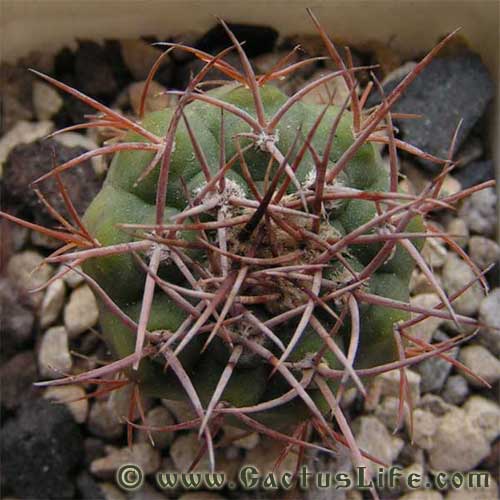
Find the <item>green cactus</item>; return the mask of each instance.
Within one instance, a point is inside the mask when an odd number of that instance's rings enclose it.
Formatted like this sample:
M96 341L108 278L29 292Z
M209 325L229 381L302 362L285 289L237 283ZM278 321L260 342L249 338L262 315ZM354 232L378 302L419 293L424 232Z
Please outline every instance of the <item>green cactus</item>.
M115 154L103 189L88 209L83 220L91 235L105 247L133 241L133 236L118 227L117 223L155 224L155 201L160 167L159 163L141 182L136 181L153 160L155 153L147 151L125 151ZM184 108L185 117L204 154L212 175L217 173L221 148L229 159L237 153L234 136L238 133L251 133L251 128L239 116L222 114L214 105L204 102L193 102ZM132 320L139 321L145 277L144 270L131 254L93 258L84 263L84 272L93 277ZM395 323L408 318L407 312L376 305L364 305L360 311L360 339L354 366L367 368L398 360L393 331ZM318 128L311 141L312 148L323 158L332 124L342 111L336 106L307 105L297 101L283 116L275 130L276 143L283 155L298 153L295 137L300 132L306 137L314 126ZM277 375L267 384L273 366L266 366L253 354L249 354L247 363L239 362L220 399L235 407L250 406L279 397L289 389L288 383ZM184 184L192 200L206 183L184 121L175 132L175 150L171 156L165 220L187 207L187 198L183 191ZM195 336L180 358L205 406L209 403L231 352L219 337L201 354L201 348L209 333ZM357 152L348 164L336 185L357 190L384 192L389 189L389 174L382 164L377 149L367 142ZM414 263L403 248L399 247L363 284L371 293L405 302L409 299L408 282ZM341 235L349 233L376 217L376 202L360 199L336 202L325 212L319 234ZM186 397L175 383L175 373L164 372L155 360L144 359L138 372L130 371L130 375L138 382L143 393L173 399ZM187 316L157 287L148 327L150 331L161 330L176 331ZM135 332L119 322L103 309L101 319L104 335L117 358L134 353ZM235 82L206 93L257 117L251 91ZM354 140L352 114L344 111L337 126L327 165L334 166ZM297 363L318 352L324 343L312 328L308 326L286 360ZM349 245L341 252L360 273L381 248L380 241L363 245ZM263 185L271 154L256 147L245 158L249 171L257 184ZM268 121L288 99L277 87L266 85L259 88L265 115ZM174 113L171 108L146 115L141 126L160 137L165 136ZM255 314L270 317L271 313L284 312L298 298L289 296L289 287L279 283L273 289L282 305L255 306ZM309 189L314 182L315 164L309 149L296 169L296 177L303 189ZM253 199L237 161L226 177L227 189ZM336 257L329 259L325 277L343 286L354 278ZM279 425L296 423L306 415L306 408L298 409L297 401L276 411ZM185 287L187 283L167 256L159 267L158 276ZM297 320L289 320L274 333L286 346L297 326ZM350 327L347 321L335 342L346 352L350 341ZM304 240L308 252L294 264L313 262L320 250ZM342 365L331 351L324 352L324 361L331 369L341 369ZM328 407L317 389L310 388L309 392L324 412ZM407 231L422 232L420 217L414 217L408 226ZM204 268L209 265L206 251L193 256ZM237 248L239 241L235 231L228 233L228 246ZM237 215L242 209L228 205L224 207L226 217ZM124 142L143 141L143 136L130 132ZM255 253L262 255L269 251L269 244L261 243ZM289 197L297 196L297 187L291 182L287 190ZM218 209L206 210L205 216L213 221ZM279 349L268 342L271 352L279 358ZM196 236L184 231L180 236L188 241ZM252 328L242 320L235 328ZM334 318L326 316L325 323L332 326ZM221 145L221 125L226 132ZM261 341L262 333L254 332L255 338ZM277 164L268 176L276 175ZM339 314L338 304L332 309ZM301 242L293 242L298 249Z

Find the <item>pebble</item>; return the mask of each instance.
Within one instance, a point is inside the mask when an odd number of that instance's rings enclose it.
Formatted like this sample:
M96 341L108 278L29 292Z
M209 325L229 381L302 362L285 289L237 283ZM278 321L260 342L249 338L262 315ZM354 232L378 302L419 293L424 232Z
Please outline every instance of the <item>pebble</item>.
M0 139L0 176L2 176L4 165L11 151L20 144L27 144L42 138L49 134L54 128L53 122L49 121L43 121L34 123L22 120L20 121Z
M449 412L454 409L454 406L447 403L441 397L431 393L427 393L422 397L418 406L422 409L429 411L436 416L441 417Z
M46 120L50 120L53 116L59 112L63 105L63 100L62 98L54 87L44 82L35 81L33 87L33 104L36 116L39 121Z
M342 106L345 100L350 94L349 88L343 78L333 78L309 92L302 98L302 102L309 104L325 105L331 101L333 105ZM310 77L310 81L314 81L328 74L328 71L321 70L316 72ZM333 96L333 100L331 100L331 96Z
M459 216L465 221L470 231L483 236L493 238L496 231L496 211L497 195L494 188L491 187L474 193L465 200L459 212Z
M166 95L166 88L153 80L150 83L147 96L146 96L144 108L146 113L162 110L170 106L173 101L172 96ZM131 84L128 89L128 93L131 106L136 116L139 116L141 99L145 84L146 83L142 81Z
M69 301L65 307L64 312L64 323L68 331L70 338L77 338L80 334L93 327L97 324L99 316L97 302L93 293L89 286L85 284L72 291Z
M443 266L446 260L447 252L446 248L443 243L439 242L437 239L431 238L427 239L421 252L422 256L428 265L432 268L439 268Z
M189 493L185 493L178 498L178 500L224 500L225 497L213 492L187 492Z
M469 417L465 411L456 408L445 414L440 420L438 428L434 436L434 441L433 446L430 450L429 455L430 466L435 470L448 471L468 471L476 467L490 452L490 446L482 431L474 421Z
M488 296L484 298L480 305L479 312L479 320L486 325L486 327L480 329L479 336L480 341L486 345L495 356L500 356L500 288L495 288L490 292Z
M165 49L165 47L156 47L140 39L120 39L121 52L124 62L132 74L135 80L138 81L145 80L148 76L149 72L154 64ZM162 66L168 64L170 60L168 55L163 58Z
M122 420L125 418L129 418L130 402L133 396L134 386L133 384L128 384L111 392L107 402L110 411L115 415L117 420ZM147 412L151 407L151 399L143 396L141 396L141 404L144 411ZM133 419L136 419L140 417L140 413L137 406L134 412Z
M395 430L398 423L399 405L399 398L391 396L387 396L376 406L374 414L391 432ZM406 404L404 408L405 419L409 414Z
M30 295L16 287L13 281L6 278L0 278L0 311L8 311L8 314L1 314L2 344L2 354L8 356L10 351L15 352L19 346L27 343L32 337L33 328L35 320L35 316Z
M179 423L185 422L197 418L196 412L193 409L191 404L185 401L170 400L166 399L161 399L162 405L166 407L174 416L176 421Z
M57 279L50 284L47 288L42 302L40 314L40 326L44 329L52 325L58 318L64 304L66 287L64 281L61 279Z
M90 472L97 477L106 479L112 477L117 469L122 465L131 463L140 467L145 475L152 474L160 468L161 459L159 451L155 449L148 443L138 443L131 446L118 449L110 447L108 447L108 455L102 458L97 459L92 462L90 466Z
M111 97L116 93L118 86L115 78L107 58L107 54L104 48L94 41L84 40L78 40L78 48L75 53L75 60L74 64L75 78L79 83L79 90L88 95L95 98Z
M413 442L422 449L428 450L432 448L434 443L433 438L437 430L439 423L439 418L435 416L432 412L418 408L413 411Z
M453 375L448 378L441 394L444 400L449 403L453 405L460 405L464 402L467 397L469 393L469 387L466 379L462 376L457 374L458 375Z
M170 456L174 464L177 471L184 472L188 471L191 465L194 461L202 444L196 433L191 432L186 434L177 435L170 448ZM205 454L199 461L194 470L201 471L205 471L209 470L209 463L207 454Z
M475 161L464 167L457 169L454 173L454 175L461 184L463 189L465 189L490 180L495 178L494 162L491 160L482 160L480 161Z
M438 356L435 356L427 359L417 364L413 369L421 375L421 392L439 392L445 383L452 368L452 364L446 360ZM442 342L449 340L448 336L439 330L433 336L434 340ZM447 351L446 355L456 359L458 352L458 348L454 348Z
M499 498L499 488L497 483L490 473L486 475L488 476L479 478L479 477L470 478L473 483L470 488L467 482L470 476L466 475L465 480L465 485L457 489L450 489L446 495L445 500L494 500ZM475 487L476 481L485 481L487 485L482 485Z
M474 263L482 270L492 264L497 264L500 259L500 245L493 240L479 236L474 236L470 238L469 245L469 254Z
M296 460L290 452L276 469L275 466L276 462L283 450L283 443L281 442L269 439L264 439L260 441L259 445L251 450L249 450L245 457L245 464L251 464L258 468L263 475L274 470L278 476L287 471L291 471L295 470Z
M45 391L44 396L45 399L61 403L68 407L74 418L77 423L82 423L86 420L88 412L88 406L89 406L85 391L81 386L73 385L67 385L63 386L58 386L50 387Z
M146 415L146 421L148 426L155 427L162 427L175 424L174 418L167 409L161 406L157 406L149 411ZM156 448L161 449L168 447L174 441L174 432L158 431L152 431L150 433ZM149 442L149 435L144 429L138 432L138 442Z
M49 329L43 334L39 349L38 358L38 363L40 374L44 377L52 379L60 378L61 376L70 372L72 367L72 360L68 344L68 334L66 330L63 326L56 326Z
M412 84L393 108L394 112L415 113L426 117L421 120L396 120L404 140L424 151L441 158L447 157L450 140L461 118L463 118L455 146L460 147L476 123L481 118L494 94L494 84L479 56L469 52L443 57L435 58L416 80ZM438 165L425 160L416 158L423 167L433 172L439 171ZM393 79L390 83L383 85L387 95L400 81Z
M13 411L17 409L23 402L32 400L39 394L40 390L33 385L37 380L38 377L36 359L33 351L24 351L17 354L11 358L0 367L0 378L2 382L0 385L0 399L2 406L8 410Z
M390 396L399 398L400 388L400 370L393 370L376 376L368 391L367 397L365 401L365 408L368 410L373 410L377 407L382 396ZM419 374L411 370L407 369L405 371L413 404L417 406L420 398L420 382L421 378Z
M500 435L500 406L493 401L478 395L473 395L464 404L463 408L467 414L478 427L481 428L487 440L491 443Z
M138 490L132 491L129 495L128 500L164 500L167 498L147 483L145 482Z
M81 268L79 266L75 267L76 270L67 268L66 266L60 266L57 272L59 273L64 270L67 271L62 278L69 287L73 289L84 283L85 279L81 274L75 270L81 271Z
M92 404L88 420L88 430L94 435L106 439L112 440L122 436L124 429L124 425L117 418L113 411L109 407L107 401L97 400Z
M24 218L29 214L35 223L48 227L54 227L55 221L49 212L45 209L34 191L29 188L30 184L42 175L49 173L52 169L54 164L60 165L88 151L83 147L66 147L53 138L17 145L10 153L4 167L4 183L5 197L4 204L13 214L20 213ZM91 161L86 161L60 174L67 192L77 212L81 215L100 190L102 182L93 170ZM43 193L46 200L55 210L66 218L71 218L56 182L44 182L43 187Z
M467 225L463 219L459 218L452 218L448 223L446 231L450 234L452 238L461 248L465 248L468 242L469 238L469 231Z
M43 263L44 259L41 255L34 251L30 250L26 250L13 256L9 261L7 265L7 275L12 282L25 291L29 291L46 283L53 274L53 270L51 266ZM30 293L34 306L38 307L43 300L44 292L40 291L35 293Z
M382 423L375 416L361 416L353 422L353 430L358 446L365 451L375 456L390 466L396 459L404 445L403 440L390 434ZM367 459L366 464L368 469L373 473L377 470L378 466Z
M245 435L247 433L239 428L228 425L223 425L224 436L224 440L232 443L232 445L248 450L255 448L260 442L260 438L259 433L253 432L245 436L238 439L234 439L240 436Z
M484 347L480 345L468 345L460 350L459 360L473 372L477 375L485 379L488 383L493 384L497 382L500 378L500 360L497 358ZM464 375L472 386L484 388L484 385L479 381L466 374Z
M452 295L460 290L475 278L475 274L466 262L459 258L456 254L450 253L447 258L442 273L443 286L448 295ZM480 303L484 296L484 292L480 284L476 281L452 303L454 309L456 313L468 316L474 315L478 311Z
M2 461L2 486L8 485L14 496L21 498L29 498L46 499L50 498L69 499L74 497L75 490L74 471L83 457L83 440L79 429L68 409L62 405L55 405L43 399L29 401L24 404L15 418L6 421L0 433L0 441Z
M429 316L429 317L411 326L408 330L411 335L418 339L428 343L431 341L433 336L443 322L444 319L433 316ZM434 309L440 302L439 296L434 293L423 293L410 298L410 304L413 306L428 309ZM412 319L420 316L420 313L411 313Z

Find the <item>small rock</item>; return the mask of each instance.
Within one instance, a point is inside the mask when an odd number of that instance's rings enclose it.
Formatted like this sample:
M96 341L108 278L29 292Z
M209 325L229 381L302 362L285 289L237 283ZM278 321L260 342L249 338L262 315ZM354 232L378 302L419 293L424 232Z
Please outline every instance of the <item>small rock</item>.
M374 410L377 406L382 396L390 396L399 398L400 388L400 370L393 370L376 376L372 384L369 389L365 404L366 410ZM420 382L421 378L419 374L411 370L406 369L405 371L413 404L417 406L420 398Z
M293 459L292 454L288 454L278 467L275 469L275 465L283 449L283 443L269 439L262 439L258 446L247 452L245 459L245 464L251 464L258 468L262 475L274 471L279 476L285 472L294 470L296 460Z
M421 375L421 392L439 392L443 386L452 368L452 364L446 360L439 357L438 355L427 359L418 364L413 368ZM441 342L449 340L449 337L439 330L434 335L434 340ZM446 355L456 359L458 352L458 348L453 348L446 352Z
M474 233L488 237L494 237L496 230L496 210L497 196L494 188L492 187L473 193L469 198L467 198L459 212L459 216L466 222L470 231Z
M46 136L53 130L54 124L49 121L45 121L33 123L26 121L20 121L0 139L0 174L2 174L4 165L10 153L16 146L33 142ZM27 189L28 185L25 186Z
M71 294L69 301L64 310L64 323L68 331L70 338L76 338L82 333L96 325L99 317L99 313L96 299L92 291L88 285L82 285L74 290Z
M146 421L148 426L155 427L163 427L175 424L174 418L167 409L161 406L157 406L149 411L146 415ZM156 431L151 431L151 436L153 440L155 447L161 450L169 446L172 442L174 438L174 432ZM138 437L138 442L149 442L149 435L145 430L140 430Z
M130 447L126 447L119 449L111 449L108 455L102 458L97 459L92 462L90 468L91 473L100 478L111 478L117 469L122 465L131 463L140 467L145 475L152 474L159 469L161 461L159 451L154 449L150 444L144 443L137 443Z
M197 418L196 412L194 410L191 404L185 401L181 401L162 399L161 400L162 405L166 407L174 416L176 421L179 423L185 422Z
M428 265L432 268L439 268L443 266L446 260L447 251L443 243L439 242L437 239L431 238L426 240L423 248L421 254L424 259Z
M434 334L443 322L444 319L433 316L429 316L429 317L413 325L409 329L409 333L416 338L425 342L430 343ZM440 302L439 296L434 293L423 293L410 298L410 302L411 306L427 309L434 309ZM420 316L420 313L411 313L412 319Z
M461 405L465 400L469 393L469 389L468 384L466 380L463 376L459 375L451 375L447 380L441 395L445 401L453 405Z
M386 426L388 430L393 431L397 428L399 411L399 398L391 396L386 396L382 401L375 409L375 416ZM408 417L409 413L406 404L404 408L405 417Z
M47 139L16 146L10 153L4 167L4 189L5 197L4 204L14 215L18 214L24 218L30 216L35 223L48 227L53 227L55 223L53 218L44 207L34 191L29 188L30 184L39 177L51 171L54 164L60 165L88 151L82 147L68 148L54 139ZM91 167L91 161L86 161L62 173L61 178L68 194L77 212L81 215L95 197L100 189L102 182ZM71 218L56 182L44 182L43 187L43 194L49 204L59 213L66 218Z
M129 418L130 404L133 394L134 388L133 384L128 384L111 392L107 402L109 409L115 416L117 420L122 421L125 419ZM147 412L151 406L151 399L146 397L141 396L141 404L144 411ZM140 413L138 407L136 407L133 417L134 420L140 417Z
M464 167L457 169L454 173L455 178L459 181L463 189L465 189L490 180L495 178L494 162L491 160L483 160L481 161L475 161Z
M177 435L170 448L170 456L175 466L177 471L184 472L188 471L190 467L196 458L202 444L198 439L196 433L189 433L187 434ZM209 463L207 455L206 453L198 463L194 470L201 471L205 471L209 470Z
M40 391L33 385L36 381L38 377L36 361L34 354L30 351L24 351L16 355L10 359L0 367L0 378L2 382L0 385L0 400L2 405L7 409L13 411L24 401L29 401L34 399Z
M53 324L58 319L64 303L66 288L63 279L57 279L50 284L47 288L42 302L40 316L40 326L44 329Z
M232 442L232 445L248 450L255 448L260 442L260 437L258 433L253 432L247 435L244 435L247 433L241 429L228 425L223 426L224 436L224 441ZM245 436L237 439L235 439L239 436Z
M13 256L9 261L7 265L7 275L13 283L22 289L28 292L46 283L52 275L53 271L52 267L44 263L43 257L39 254L31 250L27 250ZM39 306L43 299L44 291L34 293L30 294L35 306Z
M478 427L481 428L486 438L489 442L493 442L500 434L500 406L495 402L478 395L472 395L466 402L463 407L463 408L467 414Z
M429 454L429 458L431 467L436 470L449 471L468 471L474 468L489 454L490 448L489 444L484 436L482 431L472 419L462 409L454 409L443 416L440 421L438 428L434 436L434 443Z
M479 335L480 341L490 349L496 356L500 356L500 288L495 288L488 296L484 298L480 305L479 312L479 318L481 322L487 326L480 329Z
M46 83L36 81L33 86L33 104L38 121L49 120L60 110L63 105L63 100L54 87Z
M351 94L344 79L342 78L332 78L323 84L317 87L303 97L302 102L309 104L325 105L330 102L335 105L342 106L347 97ZM312 75L309 82L314 81L328 74L328 71L320 70Z
M410 287L410 291L413 296L417 296L427 294L435 294L435 288L429 281L425 274L415 269L411 275L409 287ZM442 283L441 276L435 273L435 278L440 287L442 288Z
M74 497L75 488L73 474L83 456L83 443L79 428L68 410L63 406L54 405L42 399L24 404L17 417L6 422L1 431L2 480L17 497L24 498L47 498L69 499Z
M447 226L447 231L451 236L454 241L462 248L465 248L468 242L469 238L469 233L467 225L463 219L459 218L454 218L450 220Z
M55 250L61 246L61 242L55 238L37 231L31 231L31 243L36 247L45 248L43 249Z
M0 302L2 339L2 352L8 356L11 349L14 353L20 345L21 346L29 341L32 337L32 333L35 320L31 297L25 291L21 290L15 286L13 281L5 278L0 278ZM3 311L8 311L8 314L3 314ZM12 349L8 348L12 343Z
M434 444L434 436L438 428L439 422L439 418L429 411L417 408L413 412L413 440L416 445L423 449L428 450L432 448Z
M30 121L33 117L33 113L31 109L21 102L19 98L9 92L1 92L0 97L2 104L2 123L0 123L0 134L4 134L7 135L17 124L22 122L26 123L30 123ZM2 169L2 162L0 159L0 174ZM2 152L0 156L4 156Z
M481 270L484 269L491 264L496 264L500 259L500 246L493 240L479 236L474 236L470 238L469 245L469 255L474 262Z
M72 367L72 361L68 345L68 335L66 329L61 326L57 326L51 328L44 333L41 342L38 355L38 363L41 376L53 379L58 378L62 375L69 373Z
M447 403L440 397L434 394L428 393L422 397L418 406L422 409L429 411L434 415L440 417L453 410L455 407Z
M117 418L113 411L109 407L106 401L97 400L92 404L88 421L88 428L91 433L99 437L106 439L115 439L119 437L123 434L124 426Z
M455 489L450 489L446 495L445 500L493 500L499 498L499 489L496 481L489 473L482 477L476 476L474 478L467 474L464 478L464 484L461 488ZM469 479L472 483L472 485L468 485Z
M163 48L156 47L140 39L124 39L120 41L121 49L121 53L124 61L136 81L145 80L148 76L150 70L162 53ZM168 65L170 58L167 56L163 58L163 65Z
M166 95L165 96L166 88L154 81L151 80L145 102L144 109L146 113L152 112L164 109L170 106L173 103L172 96ZM128 91L131 106L135 114L139 117L141 99L145 84L144 81L134 83L129 86Z
M394 462L405 443L399 438L391 435L380 421L376 417L370 416L364 416L357 419L353 422L353 430L359 447L365 451L375 456L390 466ZM372 475L377 470L378 466L367 460L367 466L371 471Z
M102 98L108 96L113 96L117 90L117 83L107 59L105 50L97 43L89 40L80 40L78 43L78 48L75 53L75 75L76 81L80 82L80 90L91 97L97 97Z
M70 288L74 289L81 285L85 280L81 273L80 273L75 270L81 271L81 268L78 266L74 268L77 270L67 268L66 266L62 266L58 269L58 273L64 270L67 271L62 278L63 278L65 282Z
M456 254L450 253L447 258L444 266L442 275L444 290L450 295L460 291L465 285L472 282L476 276L467 263L459 258ZM478 311L480 303L484 296L483 290L480 284L476 281L452 303L453 307L456 313L468 316L475 314Z
M477 121L481 118L494 94L494 85L479 56L470 51L445 57L435 58L409 88L393 108L394 112L415 113L424 116L424 120L396 120L404 140L421 149L441 158L446 158L450 140L461 118L464 118L455 144L460 147ZM418 158L419 163L427 169L434 172L439 170L435 163ZM386 95L402 80L402 76L397 80L393 79L384 85Z
M494 356L484 347L480 345L468 345L460 350L459 360L473 372L477 375L485 379L488 383L493 384L500 379L500 361ZM480 382L466 374L464 374L470 384L476 387L485 387Z
M80 386L74 385L69 385L65 386L59 386L49 387L44 394L43 398L61 403L68 407L74 418L77 423L82 423L86 421L88 410L88 401L85 397L86 394L84 389Z

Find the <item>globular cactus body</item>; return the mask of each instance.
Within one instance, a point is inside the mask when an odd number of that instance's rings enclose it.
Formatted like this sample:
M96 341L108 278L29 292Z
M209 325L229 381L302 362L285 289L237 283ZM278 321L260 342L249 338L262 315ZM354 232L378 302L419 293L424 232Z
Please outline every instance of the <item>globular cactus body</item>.
M140 177L154 158L154 152L126 151L115 155L104 187L85 214L84 223L91 233L104 247L132 241L133 237L116 224L155 224L155 204L160 164L138 183ZM307 105L297 101L283 116L274 132L277 148L292 159L298 149L296 137L299 132L307 136L313 127L318 127L310 143L315 152L323 158L332 124L339 118L328 161L328 168L333 167L354 139L351 113L346 112L340 117L341 110L336 106ZM221 149L228 159L237 154L237 134L253 132L240 117L222 113L214 105L204 102L193 102L184 109L186 119L204 154L213 176L218 172ZM85 263L84 271L95 279L132 320L139 321L145 273L132 254L94 258ZM377 305L363 305L360 310L360 340L354 366L367 368L398 359L393 330L395 323L407 318L407 313ZM176 130L173 153L171 158L165 219L186 208L188 201L184 189L192 200L206 183L184 121ZM273 367L250 353L246 364L241 358L220 399L236 407L251 406L283 395L290 387L278 374L270 383L266 382ZM180 358L204 404L208 404L229 358L230 351L218 337L202 355L200 350L209 333L197 335L182 353ZM374 145L367 143L359 149L334 185L364 191L383 192L389 189L389 176ZM324 211L318 238L340 237L369 222L376 214L375 203L366 199L332 201ZM403 248L397 248L386 262L370 276L365 285L371 293L405 302L409 299L408 282L414 263ZM172 373L162 373L162 366L153 360L143 360L139 372L132 375L146 394L176 399L184 396ZM186 316L160 289L156 291L148 327L150 331L159 330L176 331ZM102 327L109 344L118 358L134 353L135 333L103 310ZM256 117L251 91L238 84L230 84L207 93ZM286 312L286 308L299 305L301 291L285 285L277 282L274 290L279 296L276 304L255 306L255 312L263 317ZM254 144L244 157L256 186L264 186L266 177L272 179L278 165L265 174L272 156ZM324 344L313 328L307 326L287 360L295 363L317 354ZM381 248L381 243L348 246L342 251L355 272L363 269ZM271 228L283 249L295 250L304 245L304 253L294 264L311 264L320 251L305 240L288 242L282 230L272 223ZM259 88L267 120L271 118L288 99L277 87L267 85ZM166 134L174 113L171 108L147 115L141 124L148 130L161 137ZM314 185L316 168L310 149L304 153L295 175L303 190ZM225 178L226 188L253 199L237 161ZM354 277L335 257L329 260L324 276L343 287ZM296 401L276 411L279 423L295 423L306 415L305 408L298 412ZM167 256L159 265L158 276L179 283L186 282ZM291 319L275 331L285 347L298 323ZM345 352L350 340L350 326L347 320L335 341ZM259 256L270 254L269 235L265 235L254 253ZM330 368L338 369L342 366L331 351L325 350L324 360ZM228 246L242 250L248 247L239 243L237 231L232 230L228 237ZM193 257L202 266L208 266L207 252L194 251ZM228 217L241 214L243 209L227 204L224 214ZM415 217L407 230L421 231L421 221ZM125 142L144 140L139 134L129 134ZM203 216L215 220L216 208L206 212ZM308 389L317 401L322 399L316 388ZM261 343L264 334L253 330L253 337ZM296 195L297 188L291 181L287 193ZM178 232L189 241L194 234ZM246 293L250 292L257 285L247 284ZM328 407L324 401L318 401L324 411ZM240 324L229 328L250 328ZM272 348L272 352L279 358L279 350ZM242 136L241 149L247 144Z

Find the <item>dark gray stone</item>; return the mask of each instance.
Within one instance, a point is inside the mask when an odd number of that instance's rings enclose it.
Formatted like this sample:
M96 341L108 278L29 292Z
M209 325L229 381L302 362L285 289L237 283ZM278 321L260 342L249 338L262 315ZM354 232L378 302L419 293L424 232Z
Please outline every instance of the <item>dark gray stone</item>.
M42 399L23 405L17 417L6 422L0 433L1 441L2 473L5 489L13 495L20 498L41 499L60 499L73 498L75 491L75 481L72 473L83 457L83 446L80 431L68 409L62 405L56 405Z
M460 183L462 188L465 189L470 187L487 181L495 178L494 164L492 160L488 160L484 161L475 161L461 168L458 168L453 171L453 175Z
M494 86L490 76L478 55L471 52L464 53L436 58L429 65L416 79L394 106L392 111L422 115L423 119L401 120L396 121L404 140L417 147L440 158L446 158L451 140L459 121L464 119L458 135L456 147L459 148L471 130L484 113L487 105L494 96ZM428 161L417 159L422 166L431 171L438 171L440 167ZM387 94L396 87L400 80L388 81L384 89Z

